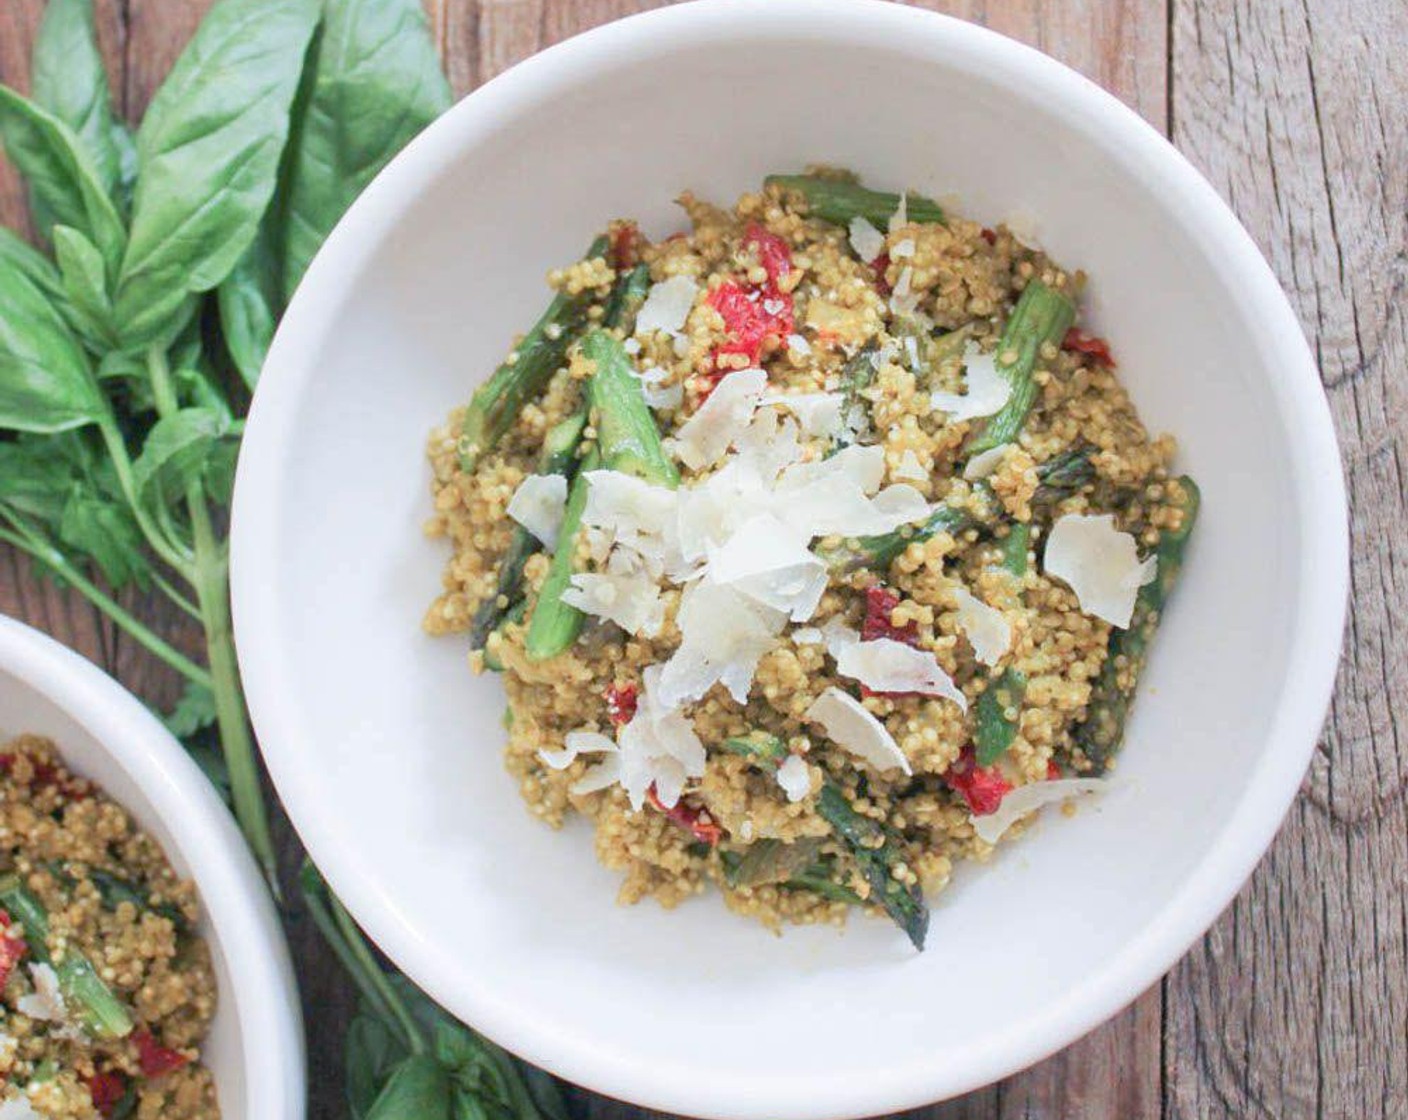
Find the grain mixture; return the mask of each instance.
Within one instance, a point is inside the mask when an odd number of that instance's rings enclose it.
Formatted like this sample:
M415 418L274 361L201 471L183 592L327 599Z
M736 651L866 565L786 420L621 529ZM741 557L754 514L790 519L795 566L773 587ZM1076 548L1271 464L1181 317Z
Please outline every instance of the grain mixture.
M157 843L95 785L66 771L49 740L25 734L0 747L0 1116L7 1120L126 1120L214 1120L219 1114L212 1078L199 1061L199 1048L216 1006L215 982L206 945L193 931L197 916L195 888L175 875Z
M925 896L943 887L959 859L982 859L1033 810L1095 788L1118 747L1148 643L1177 573L1197 507L1197 488L1170 473L1174 441L1148 435L1118 378L1108 344L1075 326L1082 280L1015 235L948 214L928 199L865 190L851 175L825 171L771 178L728 212L685 194L690 230L651 245L630 222L615 222L579 263L550 274L554 303L487 382L430 440L435 512L427 530L454 550L424 627L432 634L471 634L473 669L501 671L509 699L507 764L533 813L555 827L574 811L592 819L601 862L624 873L622 902L650 896L669 907L715 883L732 909L767 922L841 922L853 906L887 914L921 947L928 919Z

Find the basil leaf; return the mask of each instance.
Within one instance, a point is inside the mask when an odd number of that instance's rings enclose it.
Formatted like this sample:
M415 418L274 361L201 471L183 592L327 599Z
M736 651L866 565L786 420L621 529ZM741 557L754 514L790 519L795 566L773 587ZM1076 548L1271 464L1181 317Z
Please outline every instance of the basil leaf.
M420 0L345 0L329 6L312 61L313 87L298 121L298 143L291 160L283 267L283 293L289 299L320 246L344 212L386 163L450 104L451 95Z
M56 298L60 298L63 290L62 280L53 264L43 255L4 227L0 227L0 270L9 268L17 271L42 291Z
M254 389L275 330L278 289L273 267L272 254L267 235L263 231L219 288L217 293L222 332L230 359L250 390Z
M229 423L215 410L199 408L184 408L160 419L151 429L133 466L133 480L139 501L147 508L156 511L183 499L191 482L201 481L207 455L212 447L226 432Z
M71 128L63 121L6 86L0 85L0 137L10 158L29 183L41 231L47 236L54 223L67 225L83 232L98 246L108 266L113 269L121 257L125 240L124 226L89 157Z
M386 1026L373 1016L364 1012L353 1019L345 1038L346 1091L349 1110L352 1120L364 1120L395 1066L406 1057L407 1052Z
M75 326L95 350L104 351L113 344L112 311L107 289L103 257L95 245L80 232L69 226L54 226L53 235L55 252L66 296L75 314L71 317Z
M226 436L213 447L208 456L204 474L205 489L210 501L227 508L231 505L239 448L239 439L233 436Z
M448 1075L434 1059L424 1054L417 1054L404 1059L396 1068L366 1114L366 1120L451 1120L451 1087Z
M120 588L131 581L145 587L150 566L144 551L142 534L126 505L76 486L63 507L57 530L58 539L67 547L89 557L100 569L113 588Z
M0 443L0 503L47 524L52 522L56 510L62 508L73 477L72 467L55 449L53 439L23 439Z
M114 300L115 316L128 347L151 345L183 323L188 294L217 288L251 244L274 190L277 169L289 126L289 110L319 11L318 0L222 0L211 10L156 95L142 123L137 140L140 166L130 236Z
M0 259L0 428L37 432L59 432L92 423L108 415L107 403L98 387L83 349L49 296L11 261Z
M114 117L108 80L96 38L92 0L49 0L39 29L34 48L32 88L34 102L71 127L91 161L99 182L115 202L120 196L123 154L120 144L127 131Z
M215 724L217 716L213 691L204 685L187 680L184 690L172 710L161 717L169 730L179 738L186 739L207 727Z

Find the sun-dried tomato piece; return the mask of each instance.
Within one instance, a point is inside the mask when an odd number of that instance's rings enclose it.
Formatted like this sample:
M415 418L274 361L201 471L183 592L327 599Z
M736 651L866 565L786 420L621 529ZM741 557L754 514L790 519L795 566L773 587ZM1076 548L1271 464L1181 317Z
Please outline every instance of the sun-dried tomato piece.
M1051 781L1058 780L1062 777L1062 773L1058 764L1053 760L1049 760L1046 775L1046 780Z
M23 938L10 933L11 918L6 911L0 908L0 992L4 989L10 975L27 951L28 946Z
M996 233L992 228L983 227L980 232L983 239L990 245L994 245L997 239Z
M945 782L965 799L973 815L980 816L997 812L1004 796L1014 788L1003 776L997 766L977 767L973 746L966 746L958 759L943 776Z
M880 583L866 589L866 608L861 630L862 640L867 641L883 638L889 638L917 648L919 643L918 623L913 621L901 626L893 625L892 616L900 601L898 593Z
M30 789L40 789L55 788L72 800L82 800L90 796L89 786L83 779L72 777L61 778L58 768L49 762L31 759L32 776L28 784ZM0 754L0 774L11 775L18 757L12 753Z
M725 281L710 292L705 301L724 319L727 339L714 350L715 366L731 366L722 360L733 355L743 355L749 365L756 365L766 344L770 341L775 347L792 332L794 325L792 296L767 287L745 288L732 281Z
M609 262L617 272L631 269L639 261L641 236L638 226L633 222L626 221L616 225L612 231Z
M776 288L792 270L792 257L790 247L783 238L767 230L758 223L753 222L746 227L743 243L747 247L752 249L767 274L770 285Z
M638 689L633 683L621 685L611 684L605 691L604 695L610 720L617 728L630 722L636 713L638 702Z
M1073 326L1067 331L1061 347L1089 356L1096 364L1113 369L1117 364L1111 353L1108 341L1102 338L1088 335Z
M115 1071L97 1071L85 1081L93 1105L102 1117L110 1117L126 1093L127 1083L123 1075Z
M888 253L880 253L870 262L870 266L874 272L876 285L881 294L888 296L892 291L892 287L887 278L887 271L891 263L891 259Z
M708 816L707 810L690 806L681 800L672 807L666 808L661 801L652 785L647 792L647 801L673 823L690 833L695 839L712 847L717 845L723 836L723 828Z
M138 1064L144 1076L148 1078L158 1077L184 1067L190 1060L186 1055L174 1049L162 1045L147 1028L140 1028L132 1033L131 1037L138 1051Z

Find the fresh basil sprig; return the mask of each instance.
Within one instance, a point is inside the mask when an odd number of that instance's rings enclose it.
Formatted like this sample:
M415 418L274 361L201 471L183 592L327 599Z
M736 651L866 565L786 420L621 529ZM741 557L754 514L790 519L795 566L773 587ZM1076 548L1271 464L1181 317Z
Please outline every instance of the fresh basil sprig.
M153 101L135 137L115 115L95 35L92 0L50 0L35 46L33 100L0 85L0 142L29 185L35 223L53 259L0 229L0 539L30 556L41 569L84 595L119 627L184 678L185 691L166 719L228 799L277 896L273 847L233 648L228 599L228 548L223 529L246 406L278 319L326 234L385 163L448 104L449 96L419 0L217 0ZM399 976L385 972L360 932L310 869L303 882L309 907L363 994L364 1008L348 1035L348 1097L357 1120L567 1120L554 1084L459 1024ZM201 657L179 648L123 607L117 593L129 586L155 590L200 624L205 638Z

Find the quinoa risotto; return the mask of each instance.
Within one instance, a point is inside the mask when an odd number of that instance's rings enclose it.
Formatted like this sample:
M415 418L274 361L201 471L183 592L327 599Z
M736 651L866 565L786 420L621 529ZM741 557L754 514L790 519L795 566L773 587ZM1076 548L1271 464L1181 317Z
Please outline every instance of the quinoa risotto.
M765 922L840 922L856 907L887 916L922 949L932 896L962 859L984 859L1038 808L1098 789L1113 766L1139 676L1197 513L1198 489L1172 472L1173 440L1148 435L1119 380L1110 346L1076 326L1083 280L1005 228L983 228L922 197L867 190L848 173L822 170L772 177L728 212L685 194L690 230L649 244L632 222L614 222L577 263L549 275L554 301L485 384L430 439L435 512L427 531L453 546L441 593L424 620L430 634L469 634L472 670L501 672L508 696L506 762L532 812L554 827L575 811L593 821L600 861L623 873L622 902L651 896L669 908L713 882L732 909Z
M216 989L207 946L193 931L197 916L195 888L175 875L157 843L95 785L68 772L48 740L24 734L0 747L0 1118L8 1120L215 1120L219 1115L212 1078L200 1062L199 1047L215 1010Z

